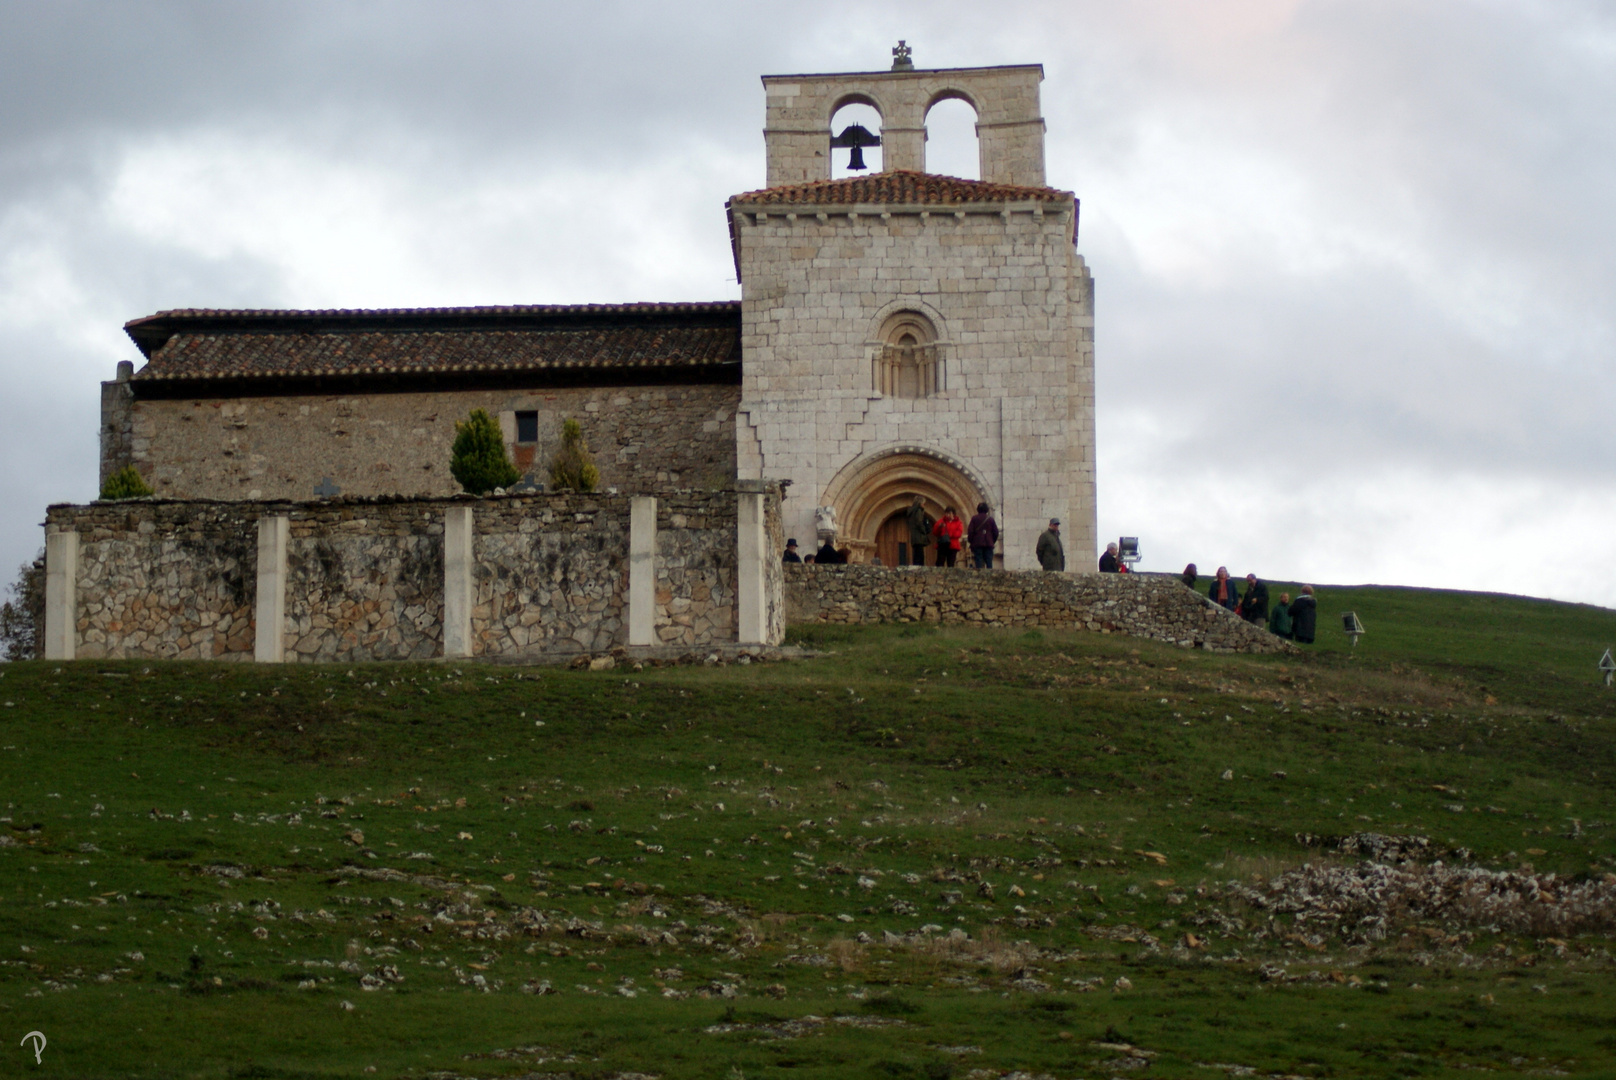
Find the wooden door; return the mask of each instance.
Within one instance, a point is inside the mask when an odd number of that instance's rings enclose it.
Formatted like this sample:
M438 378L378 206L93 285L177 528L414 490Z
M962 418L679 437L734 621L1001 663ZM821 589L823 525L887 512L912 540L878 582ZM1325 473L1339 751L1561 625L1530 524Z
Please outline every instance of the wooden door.
M884 566L893 566L903 565L907 560L909 533L906 514L900 511L888 518L878 529L875 539L875 555L879 557Z

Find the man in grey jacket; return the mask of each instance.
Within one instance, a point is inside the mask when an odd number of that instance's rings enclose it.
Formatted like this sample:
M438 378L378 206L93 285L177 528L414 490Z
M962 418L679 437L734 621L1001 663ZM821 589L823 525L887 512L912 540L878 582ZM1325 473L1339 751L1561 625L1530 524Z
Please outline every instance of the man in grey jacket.
M1051 519L1048 528L1038 539L1035 550L1036 556L1043 570L1052 572L1065 571L1065 562L1063 545L1059 535L1060 519Z

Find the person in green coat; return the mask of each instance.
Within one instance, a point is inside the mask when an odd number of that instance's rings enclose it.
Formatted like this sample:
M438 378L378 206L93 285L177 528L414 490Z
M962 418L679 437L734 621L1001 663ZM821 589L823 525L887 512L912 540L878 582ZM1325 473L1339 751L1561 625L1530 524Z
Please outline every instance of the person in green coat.
M1277 636L1288 639L1292 637L1292 619L1290 613L1290 597L1288 593L1280 593L1279 601L1270 611L1268 621L1268 630Z
M925 549L929 545L935 520L925 508L922 496L916 494L906 515L909 532L909 557L911 565L920 566L925 565Z
M1059 535L1060 525L1059 519L1051 519L1047 530L1039 536L1035 548L1035 556L1044 571L1053 572L1065 571L1065 562L1063 545Z

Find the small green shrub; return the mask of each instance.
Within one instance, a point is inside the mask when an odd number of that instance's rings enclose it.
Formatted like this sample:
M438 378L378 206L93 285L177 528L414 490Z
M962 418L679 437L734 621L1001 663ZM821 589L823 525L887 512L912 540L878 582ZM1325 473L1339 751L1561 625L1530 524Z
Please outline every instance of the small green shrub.
M110 475L102 486L100 496L101 500L118 500L153 496L154 492L134 466L129 465Z
M473 409L465 421L456 422L450 469L453 476L469 494L481 495L515 484L521 475L509 459L503 436L495 419L484 409Z
M900 997L889 995L882 995L868 999L861 1005L863 1011L874 1015L891 1018L914 1015L923 1011L921 1007Z
M580 426L575 419L568 419L564 422L562 444L552 459L549 469L552 489L585 492L594 491L599 482L599 472L585 443Z

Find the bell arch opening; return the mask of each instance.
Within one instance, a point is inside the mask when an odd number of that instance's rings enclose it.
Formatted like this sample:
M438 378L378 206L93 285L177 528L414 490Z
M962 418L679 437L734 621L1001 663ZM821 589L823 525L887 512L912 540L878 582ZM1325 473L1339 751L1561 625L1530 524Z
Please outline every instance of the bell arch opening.
M925 118L926 139L924 152L925 172L972 180L981 179L980 141L977 130L978 114L972 102L963 95L955 92L943 92L928 108Z
M831 179L842 179L882 171L883 159L879 138L883 125L882 113L872 99L860 94L844 97L833 111L830 121L831 149Z
M979 502L992 502L985 483L964 466L939 452L920 447L897 447L850 464L841 471L826 490L825 503L833 507L840 530L837 544L848 547L852 561L869 563L880 553L884 565L895 558L896 519L907 512L917 494L933 517L940 517L945 507L953 506L963 519L968 519Z

